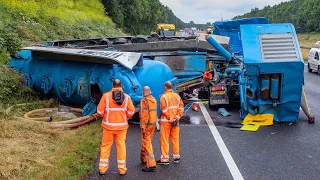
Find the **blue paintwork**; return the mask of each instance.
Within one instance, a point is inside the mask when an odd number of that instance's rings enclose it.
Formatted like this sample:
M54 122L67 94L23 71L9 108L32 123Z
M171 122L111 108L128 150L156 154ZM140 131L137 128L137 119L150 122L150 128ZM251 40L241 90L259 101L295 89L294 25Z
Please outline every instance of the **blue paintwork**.
M261 90L267 89L271 88L269 87L270 83L270 80L268 79L269 80L263 79L261 81ZM276 97L275 99L277 99Z
M298 120L302 88L304 66L298 41L294 27L290 24L261 24L259 25L241 25L241 38L246 41L242 41L245 68L246 72L246 87L248 88L259 89L255 94L258 98L254 99L249 99L246 97L247 110L243 106L244 111L250 112L253 110L261 114L274 114L274 121L287 121L294 122ZM296 40L296 45L298 48L298 53L301 61L282 62L263 62L260 47L259 34L280 34L283 33L293 33ZM280 82L272 81L271 84L270 95L276 99L276 107L273 106L273 100L270 98L266 100L260 99L260 74L281 74ZM241 93L242 98L247 95ZM281 86L277 86L279 82ZM265 88L265 85L261 86Z
M122 82L124 92L130 95L135 105L138 106L142 96L142 87L148 85L151 89L158 102L160 96L164 91L164 86L165 81L172 80L174 83L174 75L168 66L161 62L144 59L142 67L135 67L133 71L119 65L108 65L98 64L67 61L44 59L33 59L29 50L24 50L18 53L20 59L14 58L10 61L9 66L14 68L23 74L26 79L26 85L45 96L58 98L62 102L67 105L86 105L83 111L85 115L95 112L96 105L91 101L92 99L90 89L91 85L98 84L102 92L106 92L110 90L112 86L112 79L119 78Z
M246 19L242 19L227 21L218 21L214 23L214 34L217 35L226 36L230 37L230 41L229 43L230 47L230 51L234 53L238 53L242 54L242 45L241 40L240 25L247 24L268 24L268 19L266 18L244 18Z
M273 99L278 99L279 89L279 80L275 79L271 79L271 86L270 97Z
M21 72L26 80L26 85L49 97L56 97L66 104L71 104L86 105L83 110L83 114L89 114L93 113L96 107L96 103L92 99L90 89L91 84L98 84L103 92L111 90L111 79L116 78L122 79L123 84L123 88L126 93L130 95L137 106L142 96L142 87L146 85L150 86L153 94L158 101L164 90L163 85L165 81L171 81L175 83L181 83L202 75L207 69L207 59L214 60L211 67L216 68L215 62L231 60L227 63L225 71L217 72L221 79L234 80L234 82L239 82L240 102L241 107L240 114L241 119L245 118L248 113L253 114L274 114L274 121L287 121L294 122L298 119L301 96L304 66L295 30L291 24L268 24L268 20L264 18L254 18L248 19L219 22L215 22L215 34L222 35L230 37L230 46L231 53L228 52L215 41L212 37L208 39L208 42L219 51L222 56L209 54L206 52L164 51L166 52L144 52L143 66L130 70L118 65L106 65L43 59L32 59L30 51L23 50L17 54L17 58L12 59L9 65ZM280 34L282 33L293 33L297 43L297 47L301 61L281 62L262 62L259 38L259 34ZM261 80L261 74L281 74L280 81ZM261 88L270 88L270 98L266 99L261 99ZM184 63L183 69L179 69L179 62ZM254 95L249 97L246 93L250 90ZM163 63L171 64L171 69ZM155 57L156 62L150 57Z
M212 45L218 52L220 52L221 55L226 58L227 62L228 61L230 60L232 56L230 52L229 52L225 49L211 36L209 36L207 40L211 46Z

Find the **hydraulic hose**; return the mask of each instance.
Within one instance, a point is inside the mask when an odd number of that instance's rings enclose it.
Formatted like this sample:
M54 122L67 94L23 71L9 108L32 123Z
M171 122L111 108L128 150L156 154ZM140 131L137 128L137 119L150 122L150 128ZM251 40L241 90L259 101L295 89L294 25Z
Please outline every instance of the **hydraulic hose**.
M96 112L94 115L81 117L69 120L57 122L50 122L50 127L55 129L60 128L65 128L63 129L70 128L76 128L82 125L87 124L97 119L99 116ZM16 119L27 121L30 121L40 123L47 123L49 122L43 122L46 121L51 120L51 117L46 117L32 118L30 117L32 114L49 111L58 111L58 108L44 108L42 109L38 109L27 112L24 116L25 117L12 116ZM7 115L11 112L14 107L19 106L24 106L30 104L36 104L34 103L24 103L22 104L17 104L10 107L5 110L5 112ZM82 113L82 109L76 108L70 108L71 110L71 112L75 112Z
M23 106L30 105L31 104L42 103L40 102L36 102L32 103L28 103L16 104L12 106L11 106L5 110L6 115L10 115L9 114L12 110L14 107Z
M100 116L97 113L90 116L86 116L73 119L64 121L56 122L50 122L50 127L53 128L75 128L85 124L87 124L95 120ZM22 117L15 116L13 117L20 120L31 121L41 123L46 123L49 120L51 120L51 117L43 117L35 118L29 117L32 115L38 113L49 111L58 111L58 108L43 108L41 109L36 109L28 112ZM19 106L24 106L30 104L35 104L33 103L25 103L21 104L17 104L10 107L4 112L7 114L9 114L14 107ZM75 112L82 113L82 109L76 108L71 108L71 112ZM46 122L42 122L45 121L47 121Z
M76 123L81 122L93 116L88 116L90 115L86 116L85 116L69 120L56 122L52 122L52 124L72 124Z
M96 113L97 114L94 114L90 117L83 121L77 123L71 124L51 124L51 126L50 127L55 129L62 128L62 129L69 128L76 128L85 124L87 124L95 120L100 116Z
M45 117L33 118L29 117L33 114L47 111L58 111L58 108L44 108L42 109L38 109L27 112L24 116L25 119L33 120L38 121L47 121L53 119L50 117ZM71 111L74 112L82 113L82 109L76 108L71 108ZM77 119L73 119L71 120L76 120L76 122L79 122L79 118L75 118ZM68 124L73 121L69 120L67 121L70 121L65 124Z

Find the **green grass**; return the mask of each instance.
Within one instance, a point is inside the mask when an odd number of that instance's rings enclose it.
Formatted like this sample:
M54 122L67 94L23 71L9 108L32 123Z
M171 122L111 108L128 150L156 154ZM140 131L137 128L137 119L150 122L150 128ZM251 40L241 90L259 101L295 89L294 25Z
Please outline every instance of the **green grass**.
M0 64L7 64L9 60L8 54L14 54L23 46L28 46L35 43L61 39L89 38L96 37L104 37L107 35L113 36L125 34L119 29L117 29L115 25L108 16L105 15L103 6L99 0L36 0L2 0L0 3Z
M0 65L0 109L4 109L12 105L20 103L29 102L33 101L38 100L37 94L24 86L22 77L19 73L11 69L10 69L3 65Z
M68 133L67 137L56 144L60 148L55 149L55 156L56 160L55 167L37 167L34 171L28 172L25 176L26 179L53 179L60 180L81 179L87 174L92 171L94 162L98 153L101 140L101 135L102 131L101 125L101 120L81 127Z
M304 60L307 60L308 58L308 57L310 50L313 46L315 42L320 41L320 33L310 33L308 34L298 34L298 37L302 53Z
M298 34L299 42L301 47L304 48L310 48L308 49L312 48L315 42L320 41L320 33L310 33L308 34Z
M35 43L61 39L65 39L86 38L125 35L122 31L116 27L109 17L105 15L103 6L99 0L1 0L0 3L0 148L0 179L81 179L92 170L94 161L97 154L101 138L101 121L94 122L73 130L60 130L50 129L46 123L39 123L17 120L14 116L21 116L28 111L39 108L57 106L56 102L40 100L38 94L23 86L24 82L20 74L8 68L7 65L10 59L10 54L15 54L22 46L29 46ZM12 105L27 102L39 102L34 104L30 104L26 106L14 108L9 115L5 115L5 109Z

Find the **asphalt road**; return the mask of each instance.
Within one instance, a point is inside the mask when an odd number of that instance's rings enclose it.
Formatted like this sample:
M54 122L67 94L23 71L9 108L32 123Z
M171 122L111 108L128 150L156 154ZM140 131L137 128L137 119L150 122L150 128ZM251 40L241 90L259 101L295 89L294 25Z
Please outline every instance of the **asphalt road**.
M320 109L318 105L320 101L320 77L315 73L311 73L305 72L305 89L310 108L316 116L316 123L312 125L307 123L307 118L301 110L299 121L296 123L277 123L270 127L262 127L256 132L247 132L241 131L237 128L237 124L241 123L237 108L226 109L232 114L227 118L221 117L217 111L207 109L229 151L241 173L244 179L251 180L313 180L320 179L320 123L317 122L320 118ZM139 164L139 156L141 143L140 136L140 131L137 125L131 125L128 132L127 145L127 162L128 174L121 178L117 173L115 151L115 146L112 151L110 167L106 176L99 176L97 173L98 162L95 163L94 171L89 177L89 179L162 179L218 179L232 179L231 174L215 141L212 134L203 117L201 111L197 113L191 111L186 115L190 118L181 125L181 153L182 158L179 164L170 163L168 167L158 166L156 173L143 173L140 169L144 166ZM156 133L153 142L156 159L160 158L159 137L159 133Z

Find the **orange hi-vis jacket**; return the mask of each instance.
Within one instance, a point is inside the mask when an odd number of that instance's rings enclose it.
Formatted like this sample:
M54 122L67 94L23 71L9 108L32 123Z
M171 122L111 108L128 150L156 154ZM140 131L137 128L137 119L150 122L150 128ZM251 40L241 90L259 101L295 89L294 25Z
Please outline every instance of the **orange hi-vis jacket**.
M161 96L160 100L161 112L161 121L160 119L161 124L171 124L173 119L179 120L183 114L184 110L184 105L182 100L178 94L177 94L172 90L168 90Z
M146 97L145 97L141 100L140 105L140 128L145 129L148 127L152 127L156 126L157 118L158 118L157 113L157 102L155 98L151 95Z
M113 100L112 96L112 92L115 91L123 91L122 88L112 88L112 90L106 93L104 93L101 99L97 109L97 113L102 117L103 117L102 124L103 127L109 130L123 130L128 128L128 118L132 117L135 111L134 106L130 97L130 96L124 93L125 99L121 105L119 105Z

